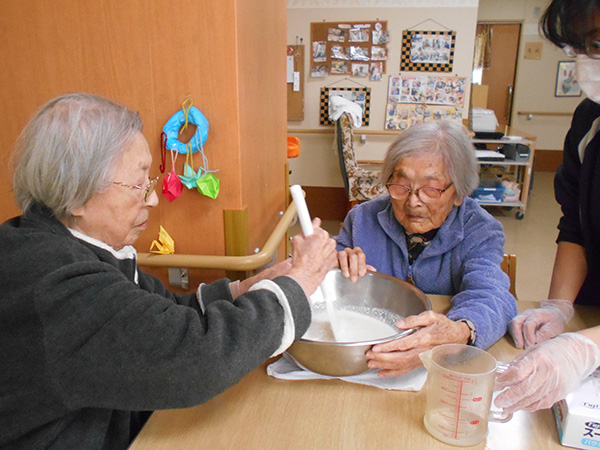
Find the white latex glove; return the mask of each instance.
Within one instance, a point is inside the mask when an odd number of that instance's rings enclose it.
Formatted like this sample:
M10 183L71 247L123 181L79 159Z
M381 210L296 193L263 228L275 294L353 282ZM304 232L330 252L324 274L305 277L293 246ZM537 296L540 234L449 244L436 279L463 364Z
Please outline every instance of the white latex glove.
M566 323L573 317L574 312L573 303L567 300L543 300L539 308L527 310L515 317L509 322L508 329L515 342L517 348L527 348L552 338L564 332Z
M518 410L534 411L539 409L550 408L555 402L560 400L579 386L582 380L588 377L600 364L600 349L592 340L578 333L565 333L526 350L509 364L509 368L497 377L495 390L507 389L499 394L494 402L496 406L502 408L504 413L511 413Z

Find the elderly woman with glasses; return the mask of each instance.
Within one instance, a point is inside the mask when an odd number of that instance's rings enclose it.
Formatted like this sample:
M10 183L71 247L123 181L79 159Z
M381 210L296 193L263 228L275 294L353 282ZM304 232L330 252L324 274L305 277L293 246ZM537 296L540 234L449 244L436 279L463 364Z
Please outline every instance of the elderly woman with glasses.
M504 235L502 225L468 196L479 184L478 167L471 140L466 129L455 121L434 121L414 125L399 135L385 155L381 176L389 194L355 206L349 213L338 236L334 237L337 242L339 264L343 274L354 280L371 269L411 282L426 293L452 296L450 311L445 315L429 312L406 318L396 324L400 329L419 327L418 331L410 336L388 343L375 345L367 354L369 368L379 369L379 375L384 377L401 375L421 365L418 354L438 344L461 343L487 348L506 333L508 321L516 315L516 301L509 291L509 280L500 267L503 256Z
M199 286L197 292L185 295L172 294L155 278L138 270L133 244L144 229L151 209L157 205L156 178L149 178L152 159L137 112L93 94L68 94L51 100L38 111L20 135L16 147L14 194L24 214L0 225L0 334L1 448L126 449L152 410L189 407L204 402L231 386L266 359L280 353L306 332L312 316L308 299L331 268L337 266L335 243L314 219L315 232L309 237L296 236L292 241L293 257L254 277L236 284L225 279Z

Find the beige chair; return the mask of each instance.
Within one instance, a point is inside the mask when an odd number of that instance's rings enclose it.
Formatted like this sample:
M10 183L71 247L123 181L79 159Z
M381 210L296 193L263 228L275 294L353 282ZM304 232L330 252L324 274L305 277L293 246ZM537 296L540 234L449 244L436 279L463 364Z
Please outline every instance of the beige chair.
M517 260L516 255L512 254L505 254L501 265L502 270L508 275L510 282L509 292L517 299L516 290L516 268Z

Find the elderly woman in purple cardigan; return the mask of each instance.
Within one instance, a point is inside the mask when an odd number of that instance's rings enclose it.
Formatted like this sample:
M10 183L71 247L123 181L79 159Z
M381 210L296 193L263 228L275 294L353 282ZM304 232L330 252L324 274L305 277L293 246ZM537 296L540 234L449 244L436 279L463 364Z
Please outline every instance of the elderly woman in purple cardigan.
M418 331L410 336L375 346L367 353L368 365L384 377L401 375L421 365L418 354L436 345L447 343L463 343L486 349L504 335L509 321L516 315L516 300L509 292L509 279L500 267L505 239L501 224L469 197L479 182L478 167L471 140L466 129L457 122L442 120L413 125L399 136L386 152L380 177L389 194L355 206L347 216L336 240L340 267L344 275L354 280L368 270L375 270L410 282L426 293L452 296L450 311L445 315L430 311L396 322L399 329L418 327Z

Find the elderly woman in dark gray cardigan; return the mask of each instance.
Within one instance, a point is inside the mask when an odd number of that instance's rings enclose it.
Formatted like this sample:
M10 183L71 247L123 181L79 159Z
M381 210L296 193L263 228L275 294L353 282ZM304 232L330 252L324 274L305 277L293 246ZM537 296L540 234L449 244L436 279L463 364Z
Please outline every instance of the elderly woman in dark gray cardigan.
M335 244L315 219L315 233L308 238L294 237L292 258L251 279L238 283L233 296L228 279L200 286L196 294L180 295L169 292L157 279L138 270L133 245L159 199L153 189L157 180L149 177L152 159L137 112L92 94L70 94L53 99L41 108L26 127L18 140L13 192L24 214L0 226L0 356L0 447L14 449L126 449L151 410L188 407L207 400L231 386L267 358L282 352L306 331L311 316L308 298L331 268L336 267Z
M426 293L452 296L450 311L445 315L428 312L397 322L399 329L420 327L413 335L384 344L376 345L367 355L369 368L379 369L380 376L394 376L407 372L420 365L418 354L438 344L461 343L487 348L506 333L508 321L517 314L515 299L509 292L509 280L499 267L503 257L504 234L501 224L469 197L479 182L477 163L470 138L464 126L452 121L435 121L414 125L400 135L388 150L384 159L381 178L389 194L355 206L346 217L343 228L336 237L340 267L345 275L353 278L364 273L368 267L413 283Z

